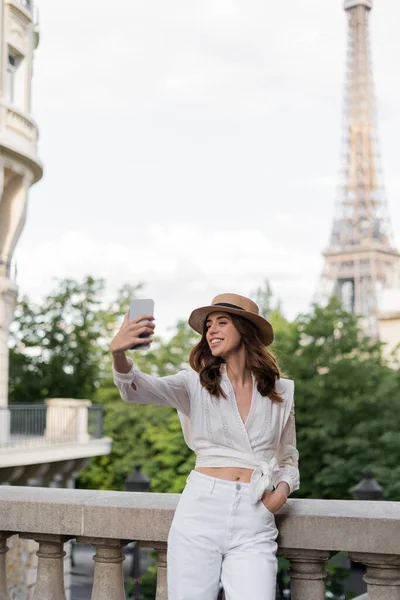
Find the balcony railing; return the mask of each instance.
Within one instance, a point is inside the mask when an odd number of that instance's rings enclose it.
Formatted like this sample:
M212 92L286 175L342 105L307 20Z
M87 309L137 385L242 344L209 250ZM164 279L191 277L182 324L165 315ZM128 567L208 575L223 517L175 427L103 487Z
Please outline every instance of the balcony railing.
M92 406L89 401L61 399L48 400L46 404L26 405L10 405L6 407L0 407L0 449L10 448L23 446L32 448L52 444L67 444L79 442L86 442L93 439L101 439L103 435L103 406L97 405Z
M156 600L167 600L166 570L167 562L167 536L179 496L175 494L156 494L14 487L0 486L0 598L8 599L6 576L7 538L15 534L39 543L37 576L34 599L46 598L64 599L63 545L74 538L95 548L95 560L92 600L125 600L122 565L124 559L122 549L131 539L158 550L158 575ZM306 500L289 499L286 506L275 516L279 532L279 554L290 560L291 600L325 600L327 572L325 568L327 560L340 551L347 551L351 559L366 566L365 580L368 588L368 600L400 600L400 504L393 502Z
M33 10L33 0L17 0L18 3L22 5L25 9L32 12Z
M17 277L17 266L15 262L13 261L5 261L1 259L0 260L0 276L2 276L10 279L13 281L15 281Z

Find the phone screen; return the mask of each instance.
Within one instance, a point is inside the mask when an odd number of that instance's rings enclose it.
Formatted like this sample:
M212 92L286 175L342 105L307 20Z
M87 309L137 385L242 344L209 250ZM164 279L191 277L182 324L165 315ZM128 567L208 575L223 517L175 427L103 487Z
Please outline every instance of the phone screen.
M134 319L143 315L154 315L154 300L150 299L141 299L137 298L132 300L130 305L129 318ZM145 342L142 344L137 344L129 349L139 349L144 350L149 349L150 345ZM139 336L144 339L150 336L148 335L150 334L144 333Z

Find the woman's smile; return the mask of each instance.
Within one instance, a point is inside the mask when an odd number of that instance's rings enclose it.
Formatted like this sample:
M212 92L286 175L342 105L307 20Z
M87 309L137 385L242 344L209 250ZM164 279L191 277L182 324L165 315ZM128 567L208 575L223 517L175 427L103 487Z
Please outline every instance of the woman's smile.
M227 355L240 346L241 338L239 333L233 323L229 314L222 312L217 312L209 314L206 323L206 336L207 342L213 356L217 356L222 357ZM221 330L224 334L224 337L221 336Z

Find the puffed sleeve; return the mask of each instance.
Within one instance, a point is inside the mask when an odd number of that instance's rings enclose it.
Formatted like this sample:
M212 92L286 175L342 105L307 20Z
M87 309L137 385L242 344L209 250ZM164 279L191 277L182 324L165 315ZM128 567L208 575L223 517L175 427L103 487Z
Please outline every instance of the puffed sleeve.
M172 406L185 415L190 416L190 405L188 371L182 371L174 375L163 377L154 377L141 372L134 364L129 357L128 360L131 364L131 370L127 373L119 373L113 367L113 376L114 382L118 388L124 401L129 403L144 404L150 404L164 406Z
M285 481L289 486L291 493L300 488L300 478L298 465L299 455L296 445L295 411L294 406L294 384L291 380L291 391L290 396L291 406L290 411L282 432L276 454L276 457L280 468L274 473L273 482L275 488L281 481Z

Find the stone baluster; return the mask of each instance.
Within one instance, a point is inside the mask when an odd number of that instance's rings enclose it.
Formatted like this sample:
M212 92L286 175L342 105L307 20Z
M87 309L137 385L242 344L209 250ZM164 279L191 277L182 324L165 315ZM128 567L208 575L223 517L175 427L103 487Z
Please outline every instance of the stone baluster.
M125 558L122 553L122 548L125 544L120 540L82 537L77 539L80 542L93 545L96 549L96 553L93 558L95 563L94 574L94 582L92 592L91 600L126 600L122 565Z
M6 563L6 553L8 552L7 539L12 534L10 534L1 531L0 536L0 600L10 600L8 592L7 584Z
M369 554L367 553L350 553L349 556L355 562L363 563L367 569L363 580L367 583L368 589L368 600L400 600L400 555Z
M167 542L158 542L154 541L150 542L146 541L147 542L139 542L140 547L146 547L151 548L157 550L157 581L156 596L155 600L168 600L167 581Z
M168 600L167 581L167 543L156 543L152 545L158 551L157 562L157 579L156 600Z
M325 564L332 554L328 551L316 550L292 549L280 548L279 554L283 556L289 560L291 564L289 573L291 582L291 600L325 600L326 594L326 584L327 572L325 568Z
M65 553L63 549L64 543L70 539L68 536L53 535L47 534L21 534L21 538L28 539L32 539L39 543L39 549L37 552L38 561L36 582L34 591L33 600L66 600L66 596L64 586L64 559Z

